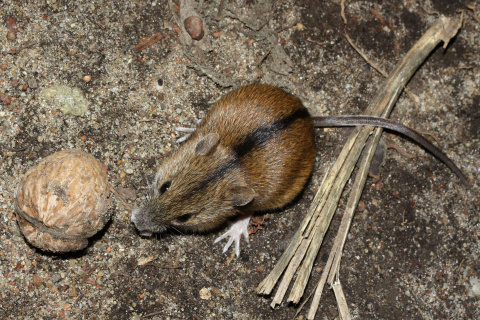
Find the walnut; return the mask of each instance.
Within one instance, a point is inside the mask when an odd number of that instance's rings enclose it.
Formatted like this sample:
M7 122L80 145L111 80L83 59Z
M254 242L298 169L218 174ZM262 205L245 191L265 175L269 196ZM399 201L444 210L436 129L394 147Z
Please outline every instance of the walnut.
M110 218L107 202L109 194L109 187L106 171L101 163L94 157L82 151L74 150L68 150L55 153L40 161L38 165L27 171L18 188L16 199L16 215L19 226L26 239L34 246L47 251L56 252L66 252L80 250L88 245L87 239L103 228Z

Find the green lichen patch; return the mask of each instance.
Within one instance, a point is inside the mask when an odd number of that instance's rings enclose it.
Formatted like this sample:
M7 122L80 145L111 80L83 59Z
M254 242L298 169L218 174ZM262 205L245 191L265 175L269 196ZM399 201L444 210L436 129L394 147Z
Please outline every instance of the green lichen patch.
M41 94L41 97L52 102L53 105L61 110L63 113L78 116L83 116L87 110L88 106L88 100L84 96L81 90L77 88L59 84L44 89Z

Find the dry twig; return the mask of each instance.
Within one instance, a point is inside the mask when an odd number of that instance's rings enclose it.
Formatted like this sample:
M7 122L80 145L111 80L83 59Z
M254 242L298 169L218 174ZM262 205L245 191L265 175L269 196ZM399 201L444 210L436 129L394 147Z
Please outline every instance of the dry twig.
M162 34L159 32L158 32L153 35L154 36L144 38L140 40L136 46L135 45L134 52L137 53L138 53L150 46L151 46L160 40L164 38Z
M45 44L39 41L35 41L33 42L28 42L16 48L11 51L4 51L1 53L5 55L8 54L14 55L19 53L25 49L35 46L39 46L43 44Z
M394 149L403 156L407 158L414 159L418 158L415 155L408 153L402 149L396 144L392 143L388 143L386 146L387 148L391 148Z
M480 22L480 18L478 16L476 12L476 5L474 4L470 4L472 5L466 5L467 8L472 11L473 15L473 19L478 22Z
M154 263L147 263L142 266L152 266L163 269L178 269L182 267L178 265L167 266L165 265L162 265Z

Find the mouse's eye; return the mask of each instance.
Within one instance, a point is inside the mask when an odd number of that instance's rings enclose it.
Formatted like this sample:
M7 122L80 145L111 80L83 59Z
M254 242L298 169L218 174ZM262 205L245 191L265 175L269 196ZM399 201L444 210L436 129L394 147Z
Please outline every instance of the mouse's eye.
M165 182L160 186L159 191L158 189L160 195L164 193L168 190L171 185L171 181L167 181Z
M175 219L179 222L187 222L192 216L192 214L185 214L181 216Z

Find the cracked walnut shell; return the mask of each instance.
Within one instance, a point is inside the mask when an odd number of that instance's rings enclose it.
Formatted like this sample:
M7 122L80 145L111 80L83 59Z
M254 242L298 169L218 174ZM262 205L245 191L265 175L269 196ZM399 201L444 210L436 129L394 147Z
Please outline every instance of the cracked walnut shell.
M109 193L109 186L106 172L101 162L94 157L82 151L74 150L67 150L55 153L43 159L34 167L27 171L18 188L16 198L16 215L19 226L26 239L34 246L47 251L56 252L66 252L80 250L88 245L88 239L104 227L110 218L110 215L107 204Z

